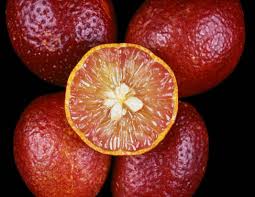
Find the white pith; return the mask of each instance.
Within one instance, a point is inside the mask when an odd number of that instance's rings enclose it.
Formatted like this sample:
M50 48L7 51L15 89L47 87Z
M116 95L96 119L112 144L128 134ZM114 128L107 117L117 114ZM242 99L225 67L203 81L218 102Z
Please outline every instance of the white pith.
M120 86L116 87L114 91L112 90L106 91L105 94L106 98L104 102L104 105L110 109L111 120L113 121L117 121L121 119L127 112L128 109L134 113L142 109L143 105L143 102L138 98L134 96L134 91L131 91L129 87L124 83L121 83Z

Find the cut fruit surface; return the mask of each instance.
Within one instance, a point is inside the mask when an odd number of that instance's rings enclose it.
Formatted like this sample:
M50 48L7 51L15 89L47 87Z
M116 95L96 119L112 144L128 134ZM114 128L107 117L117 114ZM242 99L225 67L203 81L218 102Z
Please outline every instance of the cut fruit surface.
M166 135L175 121L178 105L178 92L176 80L172 71L166 63L147 49L138 45L122 43L123 44L109 44L101 45L92 49L87 53L84 56L74 69L69 77L66 90L65 109L68 122L82 140L92 148L104 154L117 155L133 155L142 154L154 148Z

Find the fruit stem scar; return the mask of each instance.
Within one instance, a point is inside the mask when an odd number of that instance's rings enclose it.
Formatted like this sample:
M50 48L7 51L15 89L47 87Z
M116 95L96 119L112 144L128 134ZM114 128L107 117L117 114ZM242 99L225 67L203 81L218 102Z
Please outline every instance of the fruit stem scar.
M121 83L120 86L116 87L114 91L112 90L106 91L104 95L105 95L106 99L104 101L104 105L112 110L110 110L111 120L113 121L117 121L121 119L127 112L127 109L134 113L137 112L142 109L144 104L143 103L141 100L133 95L130 95L131 91L129 87L124 83Z

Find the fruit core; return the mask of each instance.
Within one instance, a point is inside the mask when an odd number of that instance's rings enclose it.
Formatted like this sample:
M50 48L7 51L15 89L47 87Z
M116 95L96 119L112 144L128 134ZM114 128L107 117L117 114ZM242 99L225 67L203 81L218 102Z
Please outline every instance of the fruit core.
M135 97L135 91L129 88L125 83L121 83L120 86L116 87L114 91L110 90L105 92L106 99L105 100L104 105L110 109L111 120L120 120L122 116L124 116L127 112L127 110L131 110L134 113L138 111L143 108L143 103L139 98Z

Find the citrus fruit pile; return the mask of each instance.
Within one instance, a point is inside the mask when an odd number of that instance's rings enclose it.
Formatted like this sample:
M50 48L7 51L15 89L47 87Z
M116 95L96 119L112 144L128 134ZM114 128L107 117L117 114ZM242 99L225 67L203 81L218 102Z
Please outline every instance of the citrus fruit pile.
M228 0L224 1L210 0L199 1L195 0L146 0L132 18L128 27L125 42L117 43L117 30L114 7L110 0L66 0L62 1L46 0L7 0L6 17L9 36L14 49L24 64L34 73L47 82L66 87L61 93L54 93L37 98L26 108L17 124L14 137L14 156L19 173L32 193L37 196L75 196L92 197L98 195L108 177L112 177L111 184L112 195L118 197L134 197L192 196L198 188L205 173L208 159L208 136L207 129L202 117L192 105L178 100L180 98L202 93L214 87L226 78L234 69L243 51L245 36L244 22L242 9L239 0ZM108 175L111 168L112 176Z

